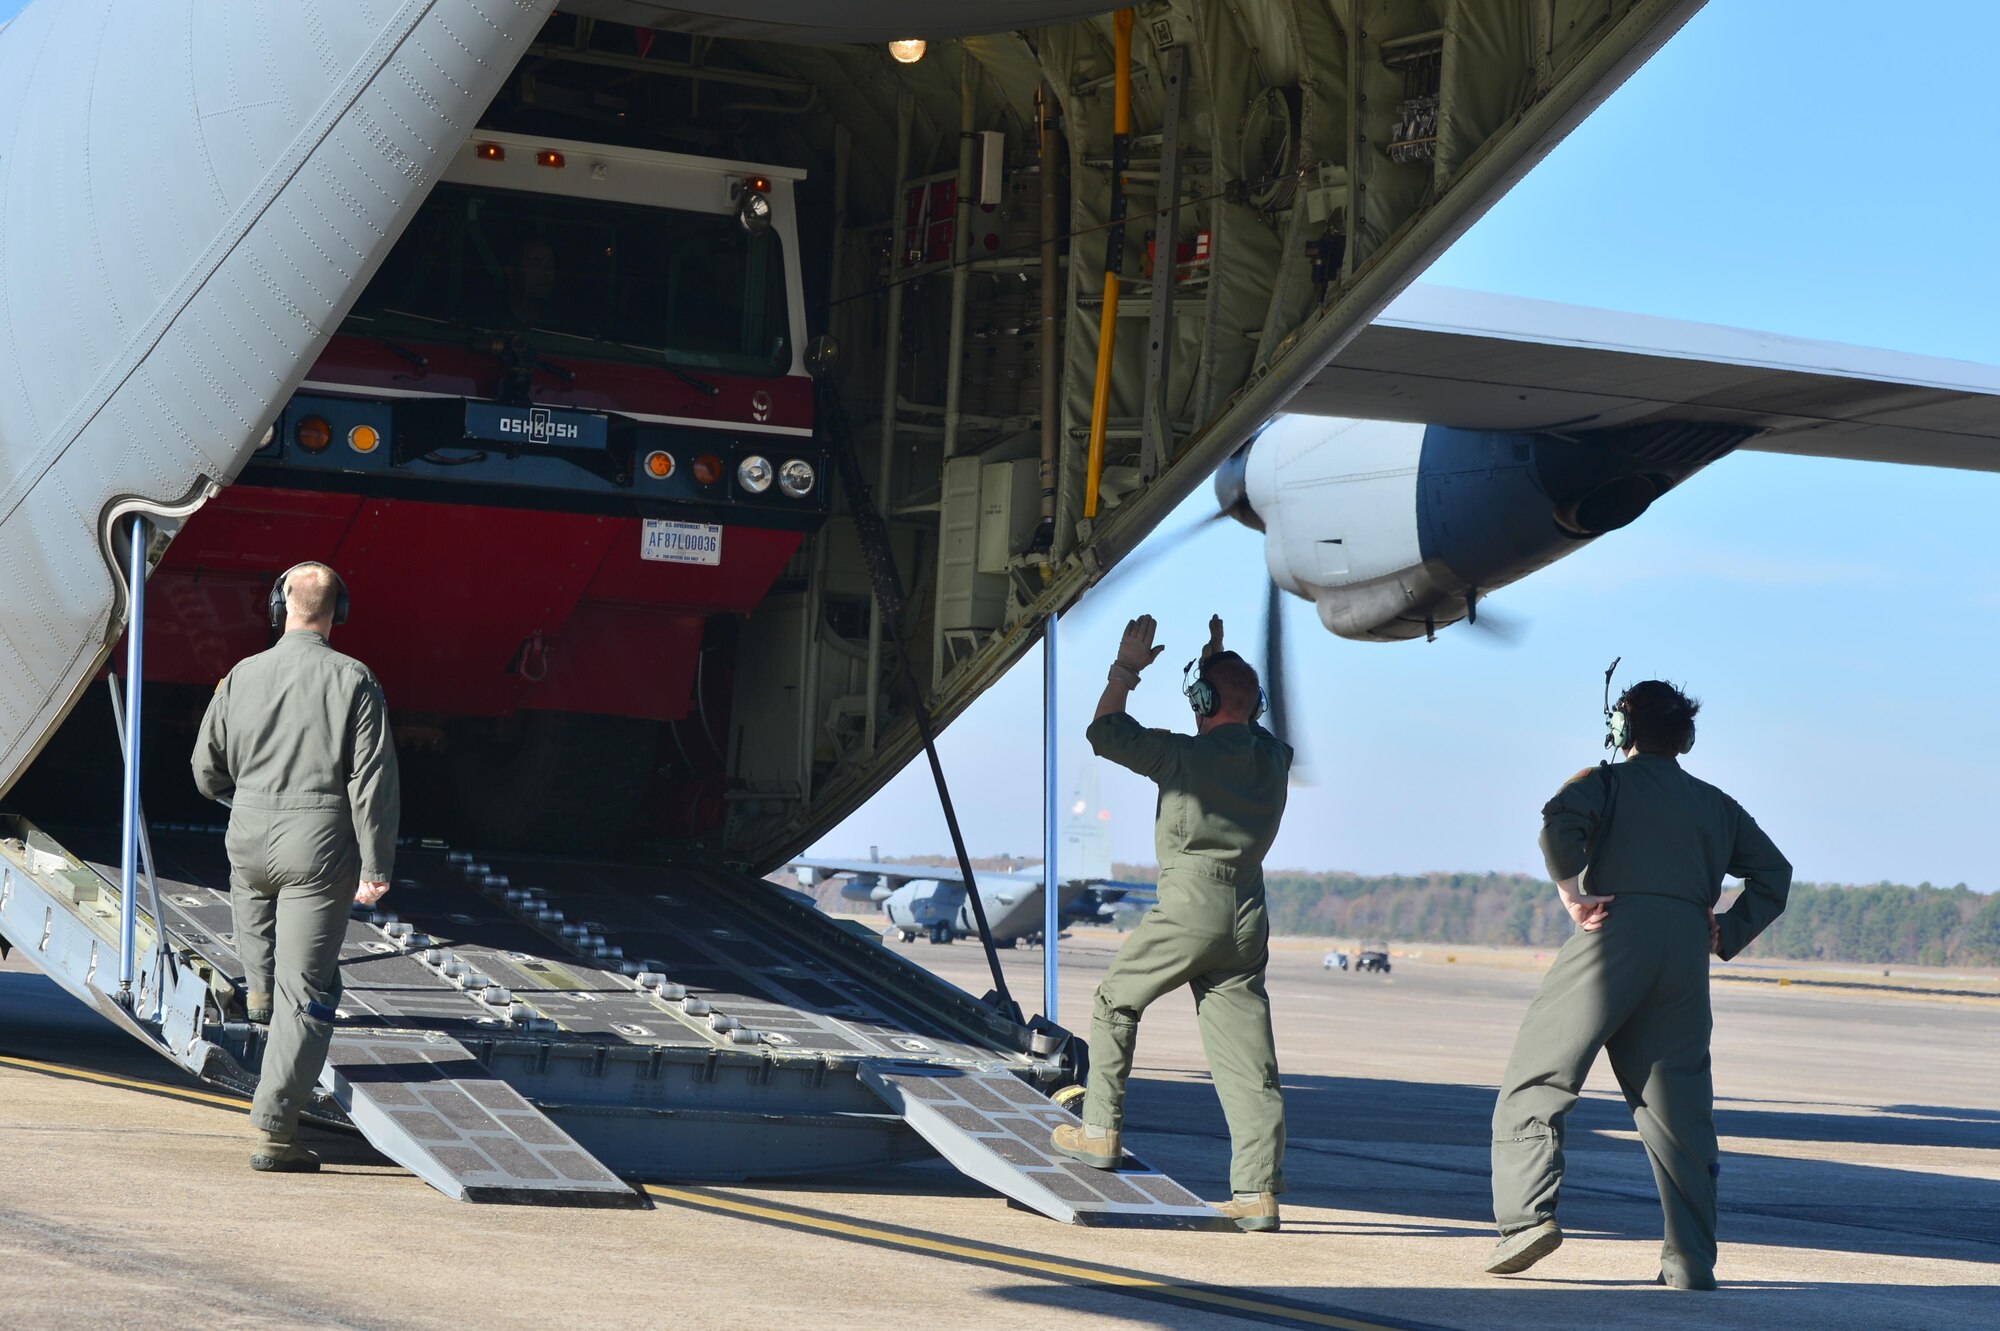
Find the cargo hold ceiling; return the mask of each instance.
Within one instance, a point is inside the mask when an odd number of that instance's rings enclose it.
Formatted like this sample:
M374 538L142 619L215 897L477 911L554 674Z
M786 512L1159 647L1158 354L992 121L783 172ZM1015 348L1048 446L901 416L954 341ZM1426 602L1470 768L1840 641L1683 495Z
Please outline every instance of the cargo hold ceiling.
M800 42L877 42L908 38L946 38L1016 30L1108 12L1117 6L1098 0L981 0L975 4L942 4L932 0L706 0L562 0L561 12L644 27L721 38L748 38Z

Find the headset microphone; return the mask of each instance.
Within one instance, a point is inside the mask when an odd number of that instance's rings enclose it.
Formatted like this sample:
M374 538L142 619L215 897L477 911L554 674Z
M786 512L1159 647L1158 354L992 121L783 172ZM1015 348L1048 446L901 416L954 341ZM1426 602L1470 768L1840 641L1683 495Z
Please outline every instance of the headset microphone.
M1184 667L1183 692L1195 716L1202 719L1213 716L1218 709L1220 700L1214 686L1205 678L1205 670L1201 673L1196 673L1198 666L1205 666L1205 661L1192 660Z
M1623 655L1615 658L1606 671L1604 679L1603 708L1605 727L1604 747L1621 753L1626 746L1628 730L1627 718L1624 713L1613 709L1610 692L1613 677ZM1610 758L1601 760L1601 765L1609 765Z

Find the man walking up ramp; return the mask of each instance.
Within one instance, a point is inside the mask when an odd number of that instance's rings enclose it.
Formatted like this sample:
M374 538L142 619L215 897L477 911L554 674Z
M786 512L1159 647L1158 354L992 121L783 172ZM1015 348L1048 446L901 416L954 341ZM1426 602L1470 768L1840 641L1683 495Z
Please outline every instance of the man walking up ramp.
M347 595L338 575L322 564L302 564L281 575L270 594L271 621L285 630L275 647L240 662L218 686L201 725L192 760L197 788L231 808L226 838L237 949L244 966L248 1016L270 1025L251 1117L262 1135L252 1150L252 1168L280 1172L314 1172L317 1158L293 1144L294 1127L326 1060L340 991L338 962L352 904L374 904L388 889L399 819L399 778L386 705L368 668L330 648L328 634L346 617Z

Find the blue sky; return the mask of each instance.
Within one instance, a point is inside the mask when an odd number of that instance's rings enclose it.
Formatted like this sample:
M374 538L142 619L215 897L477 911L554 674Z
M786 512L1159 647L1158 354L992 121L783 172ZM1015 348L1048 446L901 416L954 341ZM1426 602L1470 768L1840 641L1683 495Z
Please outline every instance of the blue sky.
M1315 786L1297 788L1270 865L1367 871L1534 870L1538 806L1567 775L1599 756L1598 692L1605 664L1622 653L1626 680L1657 674L1684 681L1706 704L1691 770L1738 795L1810 880L2000 884L1987 830L2000 716L1989 681L2000 642L2000 562L1991 540L2000 476L1745 454L1696 477L1636 524L1492 598L1530 626L1513 650L1450 631L1433 644L1360 645L1319 632L1305 603L1291 602L1290 638ZM2000 364L2000 273L1988 255L1998 193L1983 147L2000 140L2000 107L1985 93L2000 35L2000 8L1960 2L1925 11L1948 42L1882 41L1878 8L1830 0L1712 3L1423 277L1435 283ZM1254 641L1263 579L1259 537L1227 523L1079 606L1063 623L1064 779L1086 760L1081 736L1124 618L1144 610L1160 616L1171 660L1193 654L1211 607ZM946 733L942 753L974 852L1038 853L1040 659L1031 655ZM920 762L821 843L821 853L939 851L949 846ZM1101 777L1120 859L1151 860L1151 787L1109 768ZM1133 708L1149 724L1187 724L1170 672L1154 669ZM1211 510L1204 487L1162 533Z

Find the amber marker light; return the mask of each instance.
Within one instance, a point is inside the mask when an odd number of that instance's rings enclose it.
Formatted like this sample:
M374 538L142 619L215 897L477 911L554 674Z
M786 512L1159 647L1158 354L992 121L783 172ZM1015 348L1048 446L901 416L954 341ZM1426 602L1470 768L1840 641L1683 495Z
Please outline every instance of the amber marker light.
M333 433L327 421L323 417L309 416L300 420L295 429L295 439L300 448L309 453L317 454L325 450L331 443Z
M759 193L769 193L771 186L770 181L766 178L760 176L749 178L746 183L749 190Z
M675 463L671 454L663 450L657 450L650 453L645 460L647 474L656 479L665 479L671 476ZM699 465L696 471L699 475Z
M355 452L366 455L372 453L380 446L380 434L373 426L362 424L353 427L348 434L348 443Z
M703 486L710 486L719 482L723 474L723 464L717 456L710 454L705 454L696 458L692 464L694 479Z
M565 159L563 153L553 150L542 150L537 155L536 161L539 166L561 169L565 166Z
M502 145L488 142L479 144L475 150L478 160L496 162L505 160L505 150Z

